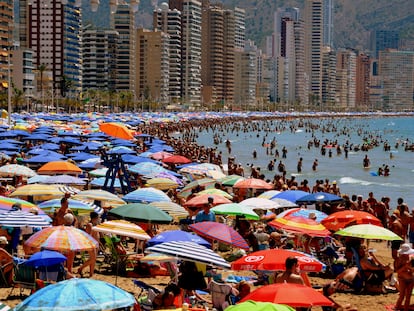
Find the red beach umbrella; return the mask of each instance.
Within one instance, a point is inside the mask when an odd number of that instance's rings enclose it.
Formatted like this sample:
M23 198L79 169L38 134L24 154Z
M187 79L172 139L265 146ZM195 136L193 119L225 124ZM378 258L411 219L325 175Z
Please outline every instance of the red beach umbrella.
M162 162L169 164L185 164L193 162L189 159L181 155L173 155L168 157L167 157L163 159L162 158Z
M264 189L268 190L273 189L273 185L272 185L261 179L253 178L246 178L248 179L240 180L233 185L234 188L254 189Z
M206 204L209 203L208 199L213 197L213 203L211 203L215 206L221 204L233 203L230 200L222 196L213 194L203 194L201 195L195 196L185 203L184 204L185 207L201 207Z
M372 224L378 226L382 226L381 222L378 218L367 212L362 211L348 210L336 212L330 215L320 222L327 228L332 231L337 231L346 227L350 225L365 224Z

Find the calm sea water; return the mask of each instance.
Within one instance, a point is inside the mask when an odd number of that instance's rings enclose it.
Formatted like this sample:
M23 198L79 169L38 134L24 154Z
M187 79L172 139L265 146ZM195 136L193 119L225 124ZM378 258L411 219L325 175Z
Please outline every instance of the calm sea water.
M414 117L383 117L381 118L305 119L320 127L312 132L306 130L306 127L298 127L300 120L280 121L275 121L271 124L260 122L256 122L257 128L250 128L246 131L230 131L232 124L224 132L200 131L197 142L201 145L215 147L223 152L223 163L230 156L234 156L237 162L243 165L247 174L251 171L247 166L253 163L260 168L267 178L272 178L277 172L277 166L273 172L267 170L267 165L271 159L276 159L276 165L281 159L286 167L288 177L295 174L298 181L307 179L312 187L317 179L336 181L342 193L350 195L355 194L360 194L366 197L370 191L374 192L374 196L379 199L383 196L391 197L391 207L395 207L397 198L402 197L410 207L414 208L414 153L410 151L405 151L402 142L407 141L414 142ZM362 144L364 137L368 139L370 135L374 135L381 142L379 146L372 149L367 152L359 151L350 151L346 160L344 153L337 155L334 149L331 157L321 155L320 148L313 147L308 151L307 144L314 136L322 142L326 140L337 140L341 146L347 141L355 145ZM286 159L266 154L266 148L262 146L263 140L269 144L274 138L277 143L276 148L282 156L281 149L285 146L288 151ZM390 176L372 176L377 169L385 164L390 166ZM362 162L366 153L371 161L371 169L363 169ZM303 157L303 168L301 174L297 174L296 167L299 157ZM390 153L383 150L383 144L386 140L391 146L392 159ZM227 138L232 142L232 150L230 155L225 145ZM317 157L319 164L316 173L312 169L312 163ZM218 145L214 144L213 136L218 133L221 141ZM257 158L253 159L252 151L257 149ZM293 130L288 129L291 125L295 126ZM332 126L336 126L336 131L332 131ZM400 146L395 147L398 141Z

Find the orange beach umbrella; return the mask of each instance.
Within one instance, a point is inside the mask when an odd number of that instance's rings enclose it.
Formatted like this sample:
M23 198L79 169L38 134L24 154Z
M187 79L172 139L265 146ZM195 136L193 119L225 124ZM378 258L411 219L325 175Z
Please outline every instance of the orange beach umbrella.
M107 122L109 123L102 123L99 125L99 129L104 133L110 136L128 140L133 139L134 137L131 130L130 130L124 125L117 123Z
M53 161L45 164L36 171L40 174L78 174L82 173L82 171L79 167L74 164L70 162L64 161Z

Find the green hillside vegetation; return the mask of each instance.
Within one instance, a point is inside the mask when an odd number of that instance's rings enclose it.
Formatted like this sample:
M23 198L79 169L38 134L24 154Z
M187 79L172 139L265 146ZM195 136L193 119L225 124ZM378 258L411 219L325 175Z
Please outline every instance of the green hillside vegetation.
M414 6L411 0L335 0L335 22L334 27L336 47L349 47L361 49L368 49L370 30L379 29L398 30L402 38L414 40ZM246 37L255 41L259 47L264 47L265 37L272 33L273 23L273 14L277 8L282 7L296 6L303 9L305 0L224 0L217 2L222 2L226 7L231 8L237 6L246 10ZM88 1L83 1L83 23L92 23L98 27L109 28L109 0L101 1L98 12L94 13L90 11L90 6ZM152 13L153 7L150 0L141 0L139 11L137 14L136 26L152 29ZM211 1L211 3L216 3L216 1ZM159 0L158 4L163 2Z

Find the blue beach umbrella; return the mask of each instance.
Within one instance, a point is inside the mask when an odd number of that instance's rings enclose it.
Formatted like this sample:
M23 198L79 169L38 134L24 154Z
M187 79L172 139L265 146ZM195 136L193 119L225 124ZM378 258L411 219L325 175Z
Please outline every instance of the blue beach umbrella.
M103 187L105 183L106 179L106 177L100 177L92 179L90 183L92 186ZM114 187L117 188L121 188L121 184L119 178L116 178L114 183ZM108 185L110 185L112 181L110 179L108 182Z
M128 154L136 154L136 151L133 150L127 147L123 146L118 146L113 148L106 153L111 154L121 154L119 155Z
M317 192L315 193L309 194L301 198L296 201L297 204L308 204L323 203L321 202L328 203L338 203L343 201L344 200L340 197L336 195L329 193L321 192Z
M79 214L90 213L88 212L94 211L98 213L102 213L102 209L98 206L88 202L79 200L71 199L68 200L69 205L69 209ZM60 199L51 199L53 200L48 200L41 203L37 205L42 211L51 212L61 207L61 204Z
M67 154L66 156L77 162L79 162L95 158L99 158L100 160L100 157L96 155L85 152L74 152L76 153Z
M304 191L298 190L289 190L285 191L280 192L282 193L277 194L271 198L277 198L284 199L290 201L294 203L301 198L305 196L309 195L309 193Z
M20 150L21 147L11 143L0 143L0 150L3 150L16 151Z
M69 311L92 310L109 310L128 307L134 305L135 301L134 296L112 284L98 280L82 278L73 278L68 280L49 285L35 292L14 308L15 311L53 311L62 310Z
M155 160L148 158L140 156L138 156L130 154L125 154L121 155L121 157L124 162L128 164L135 164L145 162L151 162L157 164L159 164L159 162Z
M56 151L54 150L59 150L60 146L58 144L52 143L44 143L46 144L42 144L41 147L42 149L51 150Z
M32 255L29 259L25 261L25 265L36 267L46 267L56 265L64 262L68 258L62 254L56 251L48 250L42 250Z
M123 200L127 202L141 203L162 202L171 202L171 198L162 191L158 189L150 187L146 188L141 188L133 191L127 194L123 197Z
M100 149L103 145L102 143L98 142L85 142L87 143L83 143L82 145L71 148L71 150L82 151L88 151L86 150L92 151L96 151Z
M151 246L167 242L178 241L184 241L193 242L211 249L211 244L200 236L187 232L180 230L171 230L169 231L165 231L159 234L158 234L149 240L148 240L146 245Z
M40 163L45 163L57 161L61 161L61 160L66 158L65 156L61 155L60 157L54 156L50 156L46 154L39 154L41 155L34 156L29 159L26 159L22 161L25 163L29 163L33 164Z
M144 163L139 163L133 166L128 168L128 170L132 172L140 175L144 175L151 174L153 173L166 171L167 170L160 165L161 164L157 164L150 162L142 162Z

